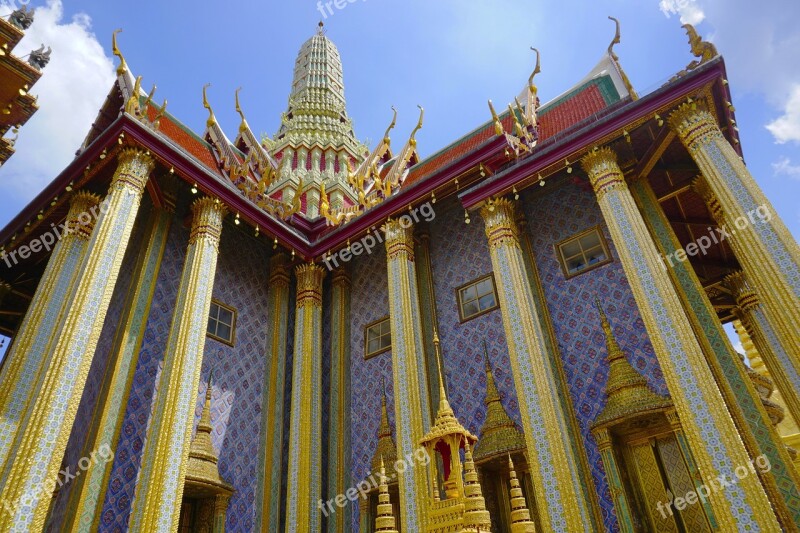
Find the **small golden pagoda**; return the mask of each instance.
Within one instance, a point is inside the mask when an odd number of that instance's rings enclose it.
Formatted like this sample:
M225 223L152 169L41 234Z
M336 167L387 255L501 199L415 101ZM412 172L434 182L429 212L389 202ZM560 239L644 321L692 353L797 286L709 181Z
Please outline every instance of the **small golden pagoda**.
M375 522L375 531L386 533L398 533L396 522L393 512L393 507L390 501L390 497L388 487L384 462L382 458L380 460L380 470L379 501L377 509L377 514Z
M372 459L372 472L378 472L383 466L384 462L388 463L388 475L389 479L396 480L395 466L397 459L397 452L391 427L388 420L388 415L385 383L382 382L381 417L377 435L378 441L375 452Z
M434 331L434 344L439 377L440 402L436 418L430 430L420 442L431 459L429 463L430 492L427 519L427 533L491 531L490 515L486 509L472 455L471 447L478 440L456 418L447 398L442 375L439 338L438 333ZM443 481L444 495L440 494L437 480L440 474ZM461 449L465 454L465 465L461 461Z
M531 518L520 484L515 471L513 462L510 453L508 456L508 463L510 474L511 521L511 533L534 533L536 529L535 525Z
M218 457L213 447L211 436L212 429L211 420L211 406L212 378L209 377L203 409L197 427L196 434L191 444L184 488L180 531L224 531L225 518L228 502L234 491L233 487L220 477L218 467Z

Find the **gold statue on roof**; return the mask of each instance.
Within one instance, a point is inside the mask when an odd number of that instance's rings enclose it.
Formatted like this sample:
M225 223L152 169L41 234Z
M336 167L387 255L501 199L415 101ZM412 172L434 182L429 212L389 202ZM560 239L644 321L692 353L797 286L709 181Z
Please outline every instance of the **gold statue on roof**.
M120 63L117 69L117 75L122 75L128 70L127 65L125 59L120 50L117 43L117 34L122 32L122 29L118 29L113 32L112 37L112 53L120 59Z
M216 119L213 111L207 97L207 90L211 85L211 83L208 83L203 86L203 104L204 108L208 110L209 114L207 121L207 127L211 127L216 123Z
M681 25L686 31L689 38L689 43L691 46L691 51L694 56L699 58L699 61L696 60L691 63L688 69L696 68L699 65L709 61L717 56L718 52L714 44L704 41L700 36L694 27L690 24Z

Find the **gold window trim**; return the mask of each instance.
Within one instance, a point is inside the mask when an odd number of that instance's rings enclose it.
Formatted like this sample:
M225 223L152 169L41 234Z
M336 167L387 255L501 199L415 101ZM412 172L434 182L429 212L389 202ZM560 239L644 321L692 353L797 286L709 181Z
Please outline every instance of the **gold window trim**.
M212 298L211 303L229 311L232 313L231 338L227 339L220 337L207 331L207 337L223 343L232 347L235 345L236 335L237 314L237 310L231 306L225 304L216 299ZM210 308L209 311L209 319L210 315ZM214 319L218 322L220 320Z
M566 279L570 279L588 272L608 264L613 261L604 233L600 225L596 225L565 239L555 244L555 251L563 273ZM579 239L595 231L598 235L600 244L607 259L591 265L587 265L587 267L575 273L570 273L567 264L567 260L562 251L562 247L569 242L576 241L580 244ZM584 253L583 247L581 245L581 253Z

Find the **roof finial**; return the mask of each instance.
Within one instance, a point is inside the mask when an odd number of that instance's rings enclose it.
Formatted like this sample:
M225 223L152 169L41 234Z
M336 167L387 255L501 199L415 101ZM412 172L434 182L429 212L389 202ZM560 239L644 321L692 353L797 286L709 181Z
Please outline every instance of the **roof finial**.
M127 70L127 65L125 59L117 45L117 34L122 32L122 29L118 29L113 32L112 37L112 53L120 59L120 64L117 69L117 75L123 75Z
M241 117L240 132L242 132L249 128L244 114L240 105L239 94L243 87L238 87L235 92L235 108L237 112Z
M537 91L536 87L534 84L534 77L541 72L540 53L537 48L531 47L530 49L536 53L536 65L534 70L530 76L528 81L530 90L535 94Z
M209 112L209 117L207 120L207 126L212 127L216 123L216 119L213 111L207 97L207 90L211 85L211 83L206 83L203 88L203 105Z
M616 29L614 38L608 48L608 54L616 67L624 85L633 100L638 100L638 95L632 85L628 77L624 71L619 61L619 58L616 54L613 49L615 45L621 43L621 28L619 20L611 16L607 18L615 23Z
M324 27L324 23L321 19L320 22L318 24L318 34L320 35L324 35L325 32Z
M417 143L415 137L418 131L423 128L424 113L424 109L421 105L417 105L420 111L420 115L419 120L416 126L412 132L410 138L410 142L413 144Z

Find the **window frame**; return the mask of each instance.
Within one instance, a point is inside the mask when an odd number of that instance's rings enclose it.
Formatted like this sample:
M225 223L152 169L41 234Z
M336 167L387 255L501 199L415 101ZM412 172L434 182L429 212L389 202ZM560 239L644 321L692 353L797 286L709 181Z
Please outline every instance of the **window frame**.
M555 251L563 273L566 279L571 279L608 264L613 261L608 244L601 226L596 225L569 237L555 244ZM563 246L573 241L577 241L580 248L580 253L586 261L586 253L580 241L580 239L594 232L598 233L599 243L605 255L605 259L592 265L588 265L583 269L570 274L567 264L567 259L562 250Z
M464 323L478 317L482 316L499 308L499 296L496 283L493 271L474 279L460 286L455 288L456 300L460 322ZM490 279L495 302L494 306L488 308L466 317L464 315L464 303L461 296L463 290L475 285L477 295L477 286L486 279ZM473 301L479 302L480 296Z
M364 360L368 360L391 350L392 346L391 326L390 315L383 316L384 317L369 323L364 326ZM385 322L389 323L389 342L388 346L379 349L373 352L369 352L368 347L369 340L368 333L371 328L380 325ZM385 334L379 334L379 339L385 336Z
M206 335L210 338L232 347L235 346L236 336L237 310L231 306L223 303L216 299L212 298L211 305L217 305L220 309L224 309L232 313L232 324L230 324L231 330L231 339L226 339L221 337L208 331L208 324L207 326ZM225 323L220 321L218 315L213 319L218 323ZM212 307L209 307L208 319L210 320Z

